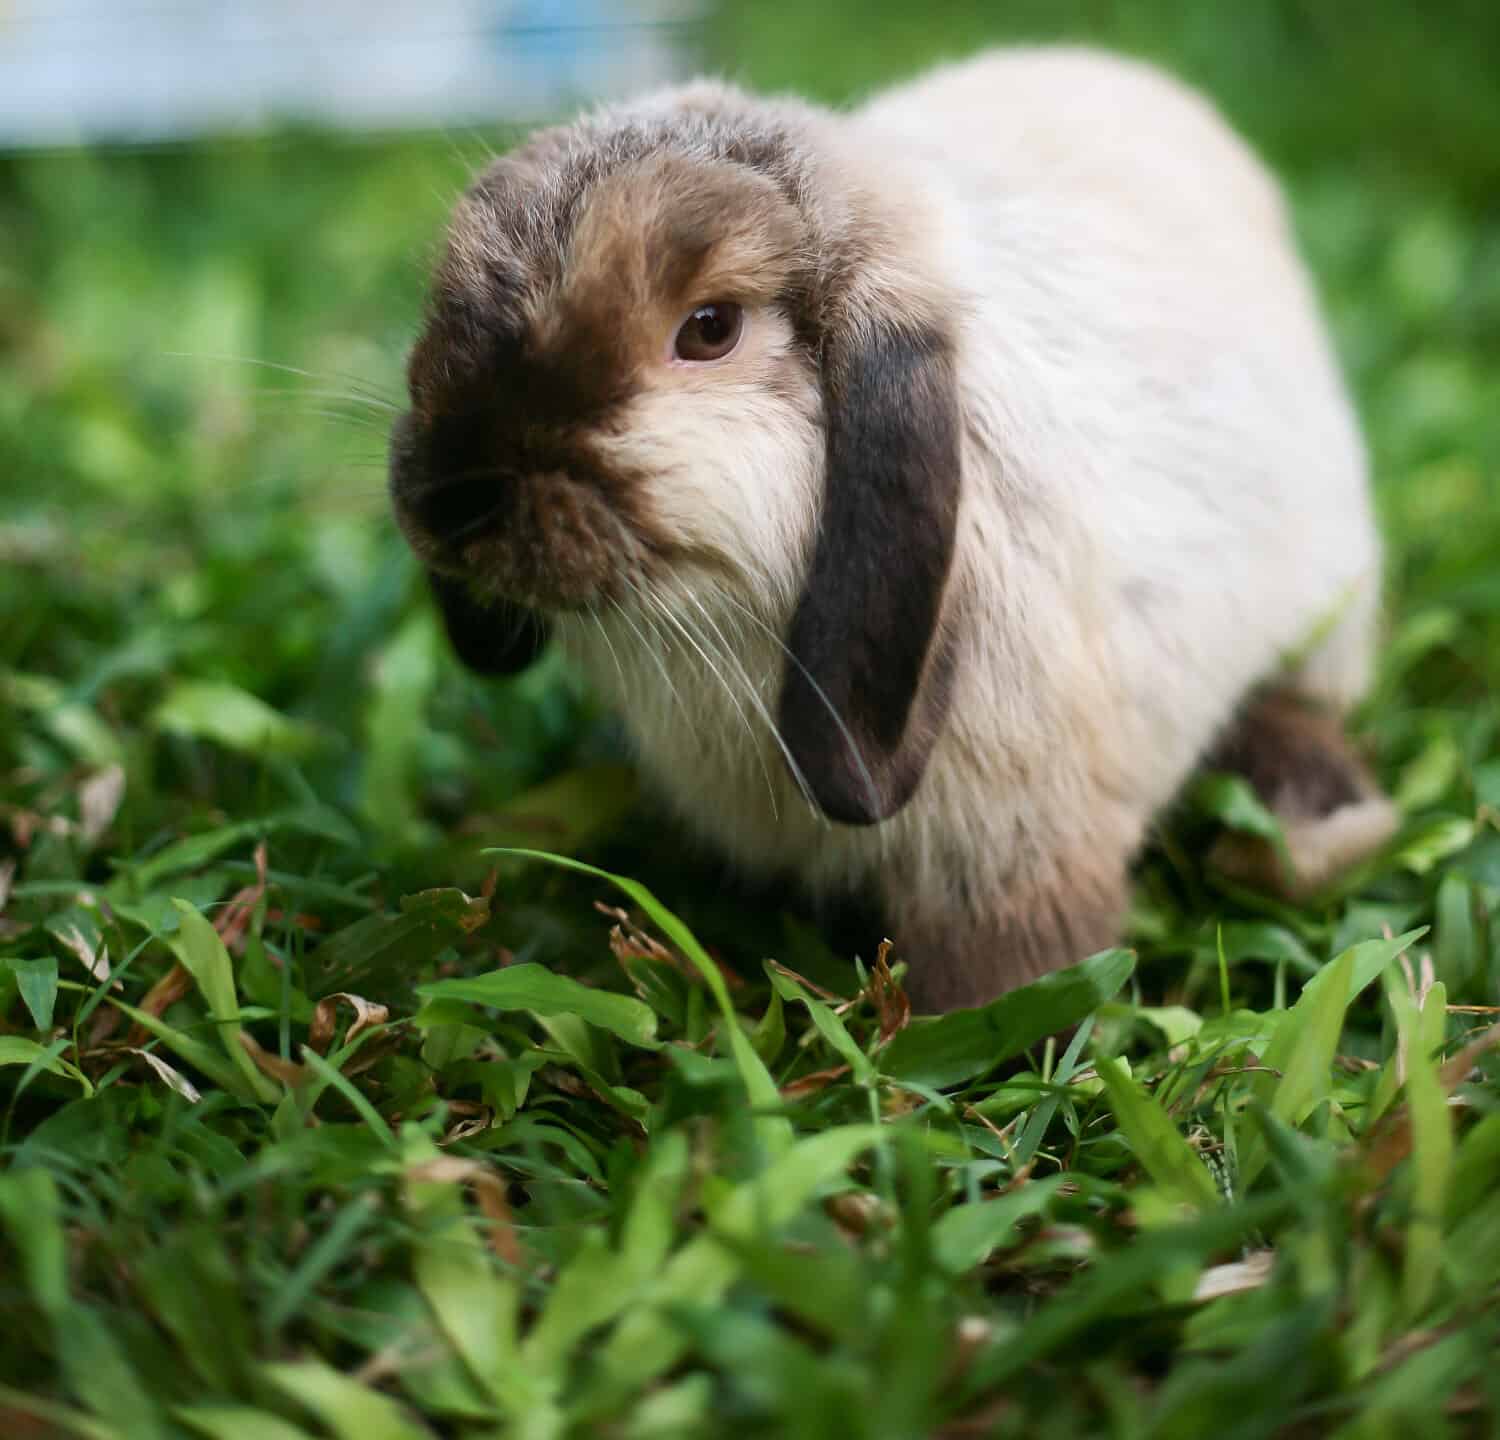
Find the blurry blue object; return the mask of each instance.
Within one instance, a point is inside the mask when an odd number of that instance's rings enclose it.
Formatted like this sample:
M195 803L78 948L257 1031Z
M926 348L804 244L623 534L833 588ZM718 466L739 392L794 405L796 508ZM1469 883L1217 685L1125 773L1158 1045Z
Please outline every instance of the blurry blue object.
M702 0L281 0L0 0L0 144L68 143L79 140L158 139L211 131L242 131L291 120L377 128L538 119L590 100L615 96L673 79L687 63Z

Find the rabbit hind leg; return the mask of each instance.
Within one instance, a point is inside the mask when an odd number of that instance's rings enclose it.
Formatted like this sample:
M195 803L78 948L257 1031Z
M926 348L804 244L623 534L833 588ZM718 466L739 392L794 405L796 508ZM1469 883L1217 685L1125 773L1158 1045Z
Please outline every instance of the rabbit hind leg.
M1397 829L1398 813L1350 742L1338 713L1298 690L1277 687L1252 697L1206 762L1208 768L1242 774L1280 824L1285 843L1283 850L1260 838L1237 832L1225 832L1211 850L1210 865L1228 878L1293 902L1308 900L1380 849Z

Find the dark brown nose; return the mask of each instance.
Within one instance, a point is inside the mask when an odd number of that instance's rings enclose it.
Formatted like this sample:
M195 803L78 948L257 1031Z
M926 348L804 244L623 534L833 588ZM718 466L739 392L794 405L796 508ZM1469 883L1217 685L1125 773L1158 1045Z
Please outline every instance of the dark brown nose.
M459 416L441 417L421 428L409 413L398 418L392 432L390 454L390 483L392 495L405 519L441 545L459 545L503 521L507 507L514 503L516 476L493 458L493 440L488 424L481 417Z

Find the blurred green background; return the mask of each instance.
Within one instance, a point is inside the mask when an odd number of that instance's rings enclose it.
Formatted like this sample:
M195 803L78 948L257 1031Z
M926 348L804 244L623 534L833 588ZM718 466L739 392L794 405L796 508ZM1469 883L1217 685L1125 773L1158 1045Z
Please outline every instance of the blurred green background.
M128 784L115 839L123 853L145 853L168 837L315 801L330 802L358 825L333 868L396 864L402 882L475 878L477 841L518 836L566 847L618 828L630 787L608 763L617 752L609 728L555 663L512 683L484 686L463 677L441 648L412 566L388 523L383 496L383 441L441 221L466 175L507 137L503 128L390 138L284 132L253 140L0 156L0 800L31 816L68 807L70 782L92 766L121 762ZM1285 177L1372 442L1390 562L1394 654L1372 728L1386 774L1419 760L1451 770L1491 752L1500 640L1500 6L1469 0L1441 4L1062 0L1058 3L768 3L722 6L690 35L704 65L748 83L843 102L937 60L1005 40L1089 39L1156 59L1207 89ZM624 832L629 866L649 874L654 827L639 820ZM515 816L513 800L555 775L564 781ZM31 881L49 873L45 834L28 858ZM72 874L78 856L59 845L56 876Z

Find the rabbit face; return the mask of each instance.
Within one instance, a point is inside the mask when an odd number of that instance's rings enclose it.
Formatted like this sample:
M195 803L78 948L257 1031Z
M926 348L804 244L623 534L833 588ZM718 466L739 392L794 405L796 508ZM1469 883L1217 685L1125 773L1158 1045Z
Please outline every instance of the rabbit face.
M540 630L524 617L621 607L722 586L775 636L785 657L776 721L784 755L807 796L832 820L871 825L904 805L920 779L948 707L953 635L943 616L959 506L961 426L947 294L911 244L911 220L881 204L874 185L854 179L825 122L794 106L765 106L722 86L680 92L660 105L545 132L486 172L459 205L408 374L412 406L393 434L391 488L398 521L427 568L459 656L482 671L512 671L533 656Z
M658 153L630 161L570 197L524 153L496 164L462 200L434 288L427 325L408 362L411 407L393 435L391 486L398 522L428 568L519 604L549 610L585 608L685 571L748 572L760 592L772 577L785 590L811 539L819 464L815 371L787 313L804 227L772 181L743 166Z

